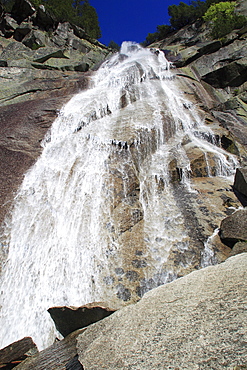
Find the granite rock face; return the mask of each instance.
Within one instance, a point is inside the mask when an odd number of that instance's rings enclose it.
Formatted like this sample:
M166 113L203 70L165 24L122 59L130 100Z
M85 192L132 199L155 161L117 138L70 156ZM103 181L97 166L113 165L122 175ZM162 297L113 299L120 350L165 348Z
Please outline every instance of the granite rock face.
M171 283L153 290L145 295L136 305L132 305L115 313L110 317L89 327L85 332L78 337L77 344L79 359L85 370L95 370L101 368L105 368L109 370L124 369L181 369L185 370L208 369L212 370L227 369L231 370L238 366L246 366L246 311L244 307L246 300L246 279L247 253L230 258L224 263L192 273Z
M57 116L58 112L62 105L66 103L72 95L87 87L87 76L82 74L66 75L51 71L33 71L17 68L1 68L0 73L2 80L7 81L1 91L0 122L0 129L1 137L0 141L1 163L0 197L1 201L0 218L2 222L9 207L14 194L20 185L22 181L24 173L28 170L40 154L42 149L41 143L47 131ZM15 90L18 87L19 92Z

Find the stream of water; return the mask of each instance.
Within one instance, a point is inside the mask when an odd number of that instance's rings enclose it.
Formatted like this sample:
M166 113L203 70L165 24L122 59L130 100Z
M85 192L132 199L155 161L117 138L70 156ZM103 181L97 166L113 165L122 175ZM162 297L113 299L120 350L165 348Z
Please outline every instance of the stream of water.
M139 183L139 200L143 214L143 233L148 253L151 257L150 268L159 272L168 257L171 243L188 240L183 225L183 218L170 190L169 163L175 158L180 171L181 180L190 192L190 162L182 144L186 140L202 150L215 156L217 165L216 171L218 176L229 176L235 167L234 158L215 145L211 131L205 127L196 110L179 92L174 81L175 77L163 53L144 49L134 43L124 43L120 53L107 60L93 76L89 89L76 95L62 109L43 142L43 153L26 175L16 197L11 219L6 228L4 237L10 249L1 280L1 305L0 318L1 336L0 348L25 336L31 336L40 349L52 343L57 334L47 311L48 307L66 305L79 306L89 302L105 300L105 291L102 287L100 275L112 269L106 252L111 244L117 254L119 241L106 226L113 217L115 195L105 185L112 181L109 158L117 147L125 162L133 160L132 169ZM117 167L124 184L128 182L128 175L120 163ZM162 185L163 192L161 197L157 195L157 183ZM161 284L166 282L167 276L160 273ZM109 295L117 295L113 288ZM205 140L205 133L212 139ZM197 132L203 132L204 136L200 136ZM209 165L208 176L211 170Z

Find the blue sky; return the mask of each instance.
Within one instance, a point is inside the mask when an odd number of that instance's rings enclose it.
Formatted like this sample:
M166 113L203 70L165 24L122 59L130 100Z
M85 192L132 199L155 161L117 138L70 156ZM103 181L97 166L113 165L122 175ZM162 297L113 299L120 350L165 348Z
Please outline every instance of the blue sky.
M177 5L182 0L126 0L122 1L116 0L89 0L90 4L96 9L98 16L102 34L101 42L107 45L112 40L113 40L120 45L124 41L131 41L140 42L144 41L148 33L152 33L156 31L156 25L169 24L169 18L167 9L169 5L175 4ZM189 4L190 0L183 0L183 2Z

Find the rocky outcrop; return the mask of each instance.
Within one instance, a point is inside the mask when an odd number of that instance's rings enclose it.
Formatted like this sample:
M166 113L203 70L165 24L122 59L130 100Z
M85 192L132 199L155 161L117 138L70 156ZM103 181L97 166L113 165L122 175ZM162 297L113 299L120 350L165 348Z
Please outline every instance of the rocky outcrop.
M54 307L47 309L52 318L58 331L65 337L74 331L83 328L104 318L111 314L115 311L105 306L104 304L95 302L95 303L88 304L80 307L70 307L66 306L62 307Z
M239 154L245 157L241 159L246 162L246 155L242 149L238 144L246 146L247 142L247 132L246 128L247 122L246 92L247 70L247 55L246 46L247 28L236 30L229 34L224 39L218 40L212 40L209 30L205 24L201 22L186 26L174 34L159 42L153 44L149 47L157 47L163 50L166 56L175 66L179 68L178 75L188 80L188 85L193 85L199 82L211 97L211 103L204 106L201 103L201 96L198 96L203 91L194 91L198 97L198 102L206 112L209 126L213 126L216 119L220 125L226 129L225 137L233 142L235 149L239 150ZM237 0L237 9L241 14L245 14L246 10L246 6L242 0ZM188 97L192 93L185 90ZM183 84L187 84L184 80Z
M49 370L62 369L72 358L86 370L106 369L110 370L123 369L163 369L167 368L188 370L201 368L213 370L226 369L244 369L246 365L246 312L245 308L247 287L246 283L247 253L231 258L219 265L206 268L192 273L173 282L155 289L147 293L137 304L129 306L116 312L109 317L82 330L74 332L64 339L22 363L16 368L24 370L39 368Z
M77 347L76 349L78 335L82 333L86 329L81 329L74 332L69 335L64 339L60 341L56 341L53 345L45 350L40 352L35 356L31 358L27 359L17 366L16 369L21 370L33 370L37 369L56 370L82 370L83 368L81 364L78 359Z
M31 337L26 337L0 350L0 368L3 369L11 369L15 367L25 359L34 355L38 352L38 351L36 346Z

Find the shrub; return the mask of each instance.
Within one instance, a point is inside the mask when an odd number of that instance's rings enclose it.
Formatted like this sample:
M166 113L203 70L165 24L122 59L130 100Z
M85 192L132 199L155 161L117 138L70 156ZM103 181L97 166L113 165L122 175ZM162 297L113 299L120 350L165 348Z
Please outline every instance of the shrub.
M212 28L211 31L213 38L222 38L233 30L238 29L242 27L246 24L246 17L242 15L235 13L235 8L236 2L232 2L226 1L228 2L222 2L211 5L208 9L203 17L204 21L210 22Z

